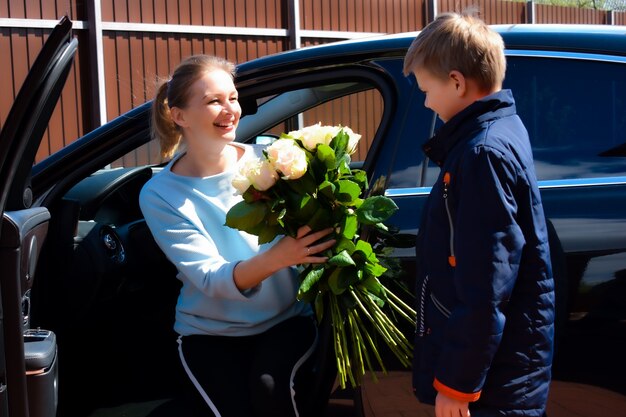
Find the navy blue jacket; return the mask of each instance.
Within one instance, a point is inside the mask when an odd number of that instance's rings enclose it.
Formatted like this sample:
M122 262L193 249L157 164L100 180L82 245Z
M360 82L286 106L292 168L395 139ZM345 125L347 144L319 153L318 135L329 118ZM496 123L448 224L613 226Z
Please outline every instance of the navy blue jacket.
M517 114L511 91L504 90L477 101L449 120L424 147L426 154L441 167L440 175L430 194L418 236L417 251L418 266L417 295L418 324L415 343L414 386L417 397L423 402L434 403L436 390L460 400L470 401L472 416L543 416L550 381L553 347L554 292L546 224L535 174L531 148L526 130Z

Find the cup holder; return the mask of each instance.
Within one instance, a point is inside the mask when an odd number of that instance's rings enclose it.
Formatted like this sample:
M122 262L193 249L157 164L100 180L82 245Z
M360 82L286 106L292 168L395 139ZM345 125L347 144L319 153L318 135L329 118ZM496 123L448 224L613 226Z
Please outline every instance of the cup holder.
M24 332L24 347L28 396L29 408L29 417L45 417L56 414L56 410L58 402L58 384L57 351L56 335L51 331L39 329L29 329ZM50 413L54 410L54 414Z

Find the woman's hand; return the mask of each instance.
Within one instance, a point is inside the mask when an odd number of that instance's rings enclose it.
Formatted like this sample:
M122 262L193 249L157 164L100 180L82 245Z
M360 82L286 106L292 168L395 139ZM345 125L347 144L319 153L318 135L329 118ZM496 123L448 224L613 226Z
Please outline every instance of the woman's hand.
M320 240L329 235L334 230L330 228L312 233L310 227L305 225L298 229L296 238L285 236L275 245L268 251L275 260L284 267L308 263L323 263L327 261L329 257L317 255L330 248L336 243L335 239L326 240L320 242Z
M337 242L334 238L324 241L319 241L328 235L334 230L330 228L312 233L310 227L304 226L298 230L296 238L285 236L268 250L259 254L248 260L238 263L234 270L233 277L236 286L242 291L256 286L261 282L279 270L295 265L309 263L325 263L329 257L317 255L330 248Z

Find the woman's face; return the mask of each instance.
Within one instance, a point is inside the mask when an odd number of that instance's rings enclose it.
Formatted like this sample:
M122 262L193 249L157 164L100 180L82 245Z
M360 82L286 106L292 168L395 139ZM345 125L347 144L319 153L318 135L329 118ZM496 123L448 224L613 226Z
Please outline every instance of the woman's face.
M230 74L220 69L209 70L191 86L191 94L188 102L184 109L180 109L180 114L176 121L185 131L186 138L193 140L193 138L222 140L230 142L234 140L237 126L241 115L241 108L238 101L238 94Z

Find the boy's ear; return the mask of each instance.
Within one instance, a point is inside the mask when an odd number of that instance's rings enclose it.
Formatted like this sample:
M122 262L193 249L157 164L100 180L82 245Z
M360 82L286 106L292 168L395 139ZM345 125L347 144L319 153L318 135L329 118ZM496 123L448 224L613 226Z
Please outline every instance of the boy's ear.
M466 80L463 74L457 70L452 70L449 74L450 81L455 84L457 95L461 97L461 96L465 95L467 89L467 85Z

